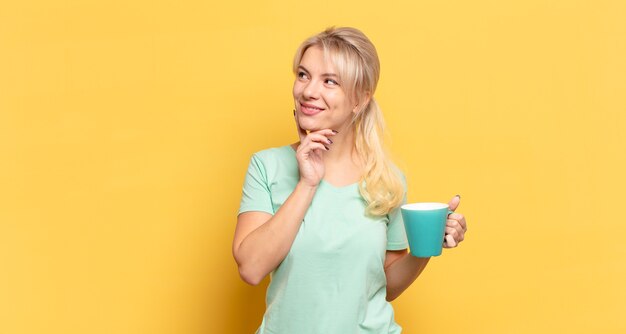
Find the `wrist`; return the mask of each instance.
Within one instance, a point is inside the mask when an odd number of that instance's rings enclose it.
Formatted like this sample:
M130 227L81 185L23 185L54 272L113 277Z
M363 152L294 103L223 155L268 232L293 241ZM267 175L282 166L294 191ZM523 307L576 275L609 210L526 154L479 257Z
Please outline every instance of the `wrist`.
M312 185L302 180L300 180L296 186L296 187L301 189L307 191L315 192L318 186L318 184Z

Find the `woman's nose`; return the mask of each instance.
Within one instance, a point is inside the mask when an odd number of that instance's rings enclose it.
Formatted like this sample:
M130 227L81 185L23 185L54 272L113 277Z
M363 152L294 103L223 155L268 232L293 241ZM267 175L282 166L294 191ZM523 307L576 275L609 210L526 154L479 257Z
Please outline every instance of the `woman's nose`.
M317 80L310 80L306 85L303 92L304 97L308 99L317 99L319 96L319 92L320 88L318 83Z

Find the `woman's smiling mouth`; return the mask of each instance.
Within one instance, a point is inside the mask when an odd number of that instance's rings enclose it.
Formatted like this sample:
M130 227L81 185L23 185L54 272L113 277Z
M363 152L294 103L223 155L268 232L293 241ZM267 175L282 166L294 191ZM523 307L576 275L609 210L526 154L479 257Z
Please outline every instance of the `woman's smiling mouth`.
M301 107L301 111L306 115L312 116L324 110L323 108L320 108L314 105L305 103L300 103Z

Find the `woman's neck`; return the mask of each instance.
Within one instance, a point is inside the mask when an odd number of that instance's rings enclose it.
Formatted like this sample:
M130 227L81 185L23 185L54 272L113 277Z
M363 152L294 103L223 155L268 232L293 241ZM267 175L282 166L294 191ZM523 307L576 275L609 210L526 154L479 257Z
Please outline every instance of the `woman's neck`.
M355 160L356 156L356 151L354 143L354 129L349 128L331 137L333 144L327 146L331 149L324 153L324 162L327 167L331 167L337 165L344 165L346 162Z
M345 130L331 137L333 144L325 144L331 149L323 154L324 158L325 172L324 179L337 186L341 186L359 181L363 173L362 163L358 157L355 146L354 133L353 129L345 129ZM296 143L291 146L295 151L300 143Z

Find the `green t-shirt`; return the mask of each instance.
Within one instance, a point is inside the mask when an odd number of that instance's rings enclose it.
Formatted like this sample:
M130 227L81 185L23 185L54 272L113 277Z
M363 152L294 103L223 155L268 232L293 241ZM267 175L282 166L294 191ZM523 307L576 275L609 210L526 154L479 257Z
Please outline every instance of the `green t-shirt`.
M266 311L257 334L323 334L401 333L401 327L394 322L394 312L390 303L386 301L386 280L384 265L386 250L399 250L409 247L399 209L393 210L385 217L372 217L365 215L366 202L358 191L358 183L337 188L322 179L307 211L288 255L272 273L266 296ZM292 147L288 145L259 151L253 155L245 178L239 213L250 211L261 211L274 214L293 191L299 179L299 171L295 153ZM404 202L406 202L406 181L401 173L405 188Z

